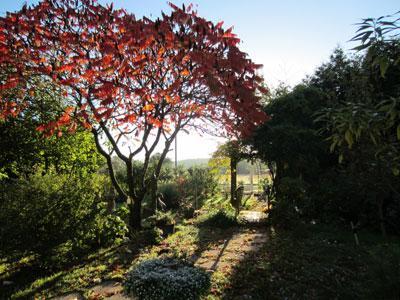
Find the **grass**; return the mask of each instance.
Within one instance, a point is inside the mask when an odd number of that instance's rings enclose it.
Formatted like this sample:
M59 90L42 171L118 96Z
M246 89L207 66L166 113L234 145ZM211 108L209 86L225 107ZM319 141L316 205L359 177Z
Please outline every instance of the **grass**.
M122 281L125 273L129 267L131 262L131 250L126 246L111 247L99 250L87 256L83 257L79 264L62 268L62 270L48 271L40 269L37 273L38 268L37 264L41 261L31 260L25 264L20 264L23 259L12 262L4 260L0 262L0 282L4 280L13 282L13 284L5 287L0 285L0 299L32 299L30 298L46 299L54 296L72 292L80 292L84 293L88 287L92 286L104 280L111 280Z
M222 299L235 299L240 296L251 295L253 299L399 299L400 293L400 244L398 240L394 240L388 243L381 240L379 244L376 243L377 235L364 234L364 245L356 247L350 234L330 227L323 227L315 225L292 231L272 231L269 241L258 253L254 253L242 262L230 278L231 287L225 290Z
M361 247L356 247L350 231L317 225L301 226L294 231L270 230L268 242L256 252L251 253L232 269L215 271L212 275L210 292L203 298L209 300L222 299L399 299L400 291L400 240L394 239L383 241L380 236L369 232L360 232ZM176 232L165 239L158 245L143 246L138 248L133 244L99 250L83 258L79 264L60 270L44 272L33 272L37 269L35 257L29 256L15 261L4 259L0 260L0 281L19 278L12 287L0 287L0 299L25 299L30 298L45 299L57 295L77 291L88 297L88 288L103 280L111 280L122 281L129 267L141 261L162 256L177 257L190 260L200 256L202 252L217 247L235 234L246 229L238 225L217 227L215 223L215 213L199 216L199 220L190 220L176 226Z

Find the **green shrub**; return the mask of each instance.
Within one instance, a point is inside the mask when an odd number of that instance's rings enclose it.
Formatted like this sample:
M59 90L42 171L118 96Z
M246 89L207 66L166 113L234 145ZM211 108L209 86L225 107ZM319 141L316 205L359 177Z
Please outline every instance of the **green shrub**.
M176 300L197 299L210 288L210 275L203 270L195 267L183 261L174 259L153 259L141 263L128 273L124 286L127 293L142 300L155 300L159 299L168 300Z
M273 203L273 207L270 213L270 219L272 223L283 228L293 228L297 226L301 220L301 216L304 210L304 207L308 204L309 200L306 194L306 189L304 181L298 178L286 177L282 178L278 187L277 188L277 199Z
M163 239L162 234L163 234L162 230L156 227L151 227L153 228L147 228L140 231L136 231L132 233L131 239L133 243L141 247L145 247L151 245L156 245L160 243Z
M106 177L94 174L83 177L76 177L72 175L62 175L51 172L45 175L36 174L27 179L22 179L5 183L0 186L0 251L8 252L13 251L32 251L43 256L52 255L52 250L61 248L70 250L78 253L85 250L103 245L112 244L116 238L122 238L126 232L126 227L122 219L123 215L121 208L115 215L109 215L106 209L106 205L102 202L103 186L108 183Z
M210 171L208 168L197 167L193 167L181 172L178 177L173 180L170 180L166 182L161 182L158 187L158 191L166 205L168 209L180 209L181 213L189 215L193 214L194 210L200 208L208 197L214 195L218 186L218 182L215 176Z
M156 214L153 215L147 218L144 222L146 227L162 226L166 225L175 224L175 215L170 211L165 212L161 211L157 211Z
M168 209L169 208L178 208L179 206L180 194L177 183L173 182L169 182L165 183L159 184L158 191L162 196L162 198Z
M96 223L92 230L95 234L96 239L99 245L108 246L117 243L123 239L127 235L128 231L126 220L128 216L129 211L125 204L119 207L111 214L107 211L107 205L105 202L101 202L98 206L98 210L99 212L96 217Z
M217 196L213 196L215 197L211 197L205 201L203 207L202 205L202 210L208 211L223 210L228 211L232 210L232 206L230 203L229 197Z
M197 224L200 226L223 228L227 228L238 225L238 222L235 216L234 212L230 211L220 210L216 211L213 211L209 213L200 216L197 220Z
M204 200L216 193L218 186L218 180L208 167L202 167L196 166L188 169L187 174L184 181L182 185L180 185L181 189L185 194L186 197L190 197L194 199L197 198L198 203L196 204L200 207Z

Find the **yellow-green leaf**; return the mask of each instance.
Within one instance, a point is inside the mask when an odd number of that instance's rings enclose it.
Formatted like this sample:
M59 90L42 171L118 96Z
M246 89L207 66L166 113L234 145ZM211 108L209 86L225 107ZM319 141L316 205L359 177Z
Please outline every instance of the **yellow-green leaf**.
M400 140L400 125L398 125L397 128L397 139Z
M353 143L353 138L352 134L348 129L345 133L345 139L347 142L349 146L349 148L351 148Z
M330 146L330 152L334 152L335 146L336 148L337 141L336 139Z
M377 145L377 142L374 135L371 133L370 132L370 137L374 144L375 145Z

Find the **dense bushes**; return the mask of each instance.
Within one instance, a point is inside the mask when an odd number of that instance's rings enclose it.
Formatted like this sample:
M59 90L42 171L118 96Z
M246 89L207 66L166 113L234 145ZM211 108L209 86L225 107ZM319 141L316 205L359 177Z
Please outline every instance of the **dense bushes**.
M360 114L363 118L368 115L363 112L365 107L374 107L382 100L400 96L399 65L390 65L385 77L381 77L377 66L371 63L368 52L364 57L346 56L342 50L336 49L329 61L316 70L315 74L289 92L286 88L267 99L265 110L272 118L258 129L250 144L258 153L259 157L265 161L272 171L274 204L270 214L271 220L285 226L292 226L299 222L324 222L328 223L343 222L349 227L351 222L359 227L367 226L372 229L380 229L385 236L385 231L400 234L399 222L395 218L400 215L399 180L394 167L387 163L387 155L383 158L382 146L393 140L394 132L380 131L379 139L383 144L371 141L374 137L375 132L369 132L369 123L357 131ZM392 118L393 109L386 108L384 112L378 112L379 118ZM337 131L336 125L341 128L348 125L349 131ZM398 43L394 45L388 45L387 48L399 47ZM336 136L343 132L342 141ZM385 55L392 55L388 49ZM378 124L386 126L383 121Z
M71 250L81 251L87 248L113 243L116 238L123 238L126 232L125 222L117 214L107 215L106 206L102 201L104 187L107 183L105 177L94 174L83 177L77 177L73 175L57 175L51 172L44 175L36 174L27 179L21 179L2 183L0 187L0 251L32 251L44 255L49 254L54 248L64 244L71 248ZM124 212L123 208L118 210L123 218Z
M167 176L167 174L164 174L164 180L162 180L158 183L157 196L166 205L163 207L159 204L157 209L163 209L179 211L180 214L187 218L192 217L195 210L200 208L204 203L205 200L216 193L218 186L218 182L215 176L210 172L209 168L203 167L192 167L188 169L179 168L176 175ZM155 199L152 199L150 192L145 199L144 208L147 215L152 215L155 210ZM169 172L173 172L171 168Z
M125 284L125 289L127 293L137 297L142 300L155 300L159 299L168 300L174 300L197 299L209 289L210 285L210 276L203 270L192 266L182 261L174 259L153 259L141 263L128 274Z

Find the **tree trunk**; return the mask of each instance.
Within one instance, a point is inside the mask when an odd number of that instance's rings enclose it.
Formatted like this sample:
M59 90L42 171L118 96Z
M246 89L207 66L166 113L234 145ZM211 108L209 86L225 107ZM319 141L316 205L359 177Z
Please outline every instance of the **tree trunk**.
M280 199L281 195L280 194L280 187L281 178L283 178L284 174L284 163L279 161L280 162L276 162L276 164L275 177L273 182L275 191L275 196L277 200Z
M108 214L112 214L114 212L116 205L115 206L115 201L114 196L108 196L109 198L107 200L107 212Z
M236 198L237 180L237 162L236 160L231 158L230 162L231 180L231 187L230 185L231 193L231 203L235 203Z
M141 228L141 207L142 199L141 199L138 197L134 198L136 199L131 200L131 202L129 205L130 212L129 217L129 224L132 230L135 231L140 230Z

